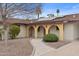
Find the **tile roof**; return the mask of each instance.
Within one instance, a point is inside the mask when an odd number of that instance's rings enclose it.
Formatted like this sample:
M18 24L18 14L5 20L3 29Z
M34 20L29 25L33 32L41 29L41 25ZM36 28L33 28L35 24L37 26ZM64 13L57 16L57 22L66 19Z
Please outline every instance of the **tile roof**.
M37 21L30 20L26 20L13 18L9 18L5 21L6 23L15 24L37 24L50 23L58 23L66 21L79 21L79 14L73 14L64 16L61 17L53 18L50 20L40 20L42 21L35 20ZM0 20L0 23L4 22Z
M32 20L26 20L13 18L9 18L5 20L6 23L13 24L28 24L32 22ZM3 23L2 19L1 21L0 19L0 23Z
M36 24L49 23L58 23L66 21L71 22L69 21L73 22L72 21L76 22L74 21L79 21L79 14L70 14L72 15L68 15L60 17L59 17L49 20L36 21L32 23L29 24Z

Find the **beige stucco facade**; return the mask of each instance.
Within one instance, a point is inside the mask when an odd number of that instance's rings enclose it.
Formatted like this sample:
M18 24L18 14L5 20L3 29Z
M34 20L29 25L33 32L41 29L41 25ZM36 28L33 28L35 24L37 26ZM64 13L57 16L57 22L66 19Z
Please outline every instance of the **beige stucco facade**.
M39 24L35 24L29 25L31 24L27 25L22 25L21 23L20 28L20 32L17 37L18 38L43 38L45 34L46 35L50 33L55 34L59 37L59 40L72 40L79 39L79 22L72 22L70 23L53 23L45 24L47 23ZM59 30L56 30L56 28L57 26ZM30 31L30 29L31 29L31 30Z
M27 31L27 34L26 35L27 37L42 38L44 35L47 35L48 33L54 33L52 29L54 29L57 26L59 28L58 33L56 33L58 36L59 37L59 40L63 40L63 23L59 23L59 24L39 24L39 25L28 25L28 26L26 26L26 31ZM30 32L30 27L32 27L32 31ZM51 27L53 28L51 29ZM31 33L31 35L29 35ZM33 36L30 36L33 35ZM49 30L51 30L49 31ZM33 31L33 33L32 32ZM54 28L53 27L54 27Z
M70 40L79 39L79 14L71 14L73 15L62 16L64 17L59 17L52 19L51 20L46 18L45 20L41 19L43 20L33 20L35 21L31 20L26 20L28 21L24 20L20 20L12 19L14 20L7 19L6 22L7 23L10 25L13 24L19 25L20 27L20 32L17 37L18 39L19 37L23 38L27 37L28 38L43 38L45 34L46 35L50 33L56 34L59 38L59 40ZM4 22L0 21L2 25L2 23Z
M64 24L64 40L72 40L79 39L79 26L78 28L79 24L79 23L66 23L68 24Z
M47 20L46 22L46 20L42 21L33 21L35 22L32 21L27 24L25 22L25 25L20 24L20 32L18 36L18 37L22 37L33 38L41 38L45 36L43 35L46 35L50 33L52 33L56 34L59 38L59 40L71 40L78 39L79 37L79 26L78 28L79 24L79 14L74 14L76 15L72 14L74 15L69 15L62 17L56 18L51 20ZM57 26L58 30L56 28Z
M59 40L71 40L78 39L79 37L79 26L78 28L79 24L79 23L68 23L64 24L62 23L56 24L58 23L54 24L46 24L32 25L27 25L29 26L24 25L20 25L20 32L18 36L16 37L21 37L34 38L43 38L43 36L49 34L49 33L53 33L57 35L59 38ZM60 30L56 30L56 25L59 29ZM31 30L30 31L30 29L31 29Z
M24 25L20 25L20 32L18 36L16 37L18 38L22 38L26 37L27 32L26 31L26 26Z

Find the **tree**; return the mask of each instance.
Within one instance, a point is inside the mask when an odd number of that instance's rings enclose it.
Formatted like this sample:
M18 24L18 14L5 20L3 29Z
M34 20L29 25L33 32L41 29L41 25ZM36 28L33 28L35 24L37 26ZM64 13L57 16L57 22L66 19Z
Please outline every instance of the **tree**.
M57 16L59 16L60 10L58 9L56 10Z
M41 18L39 16L42 12L42 7L41 9L42 5L40 4L38 4L35 10L36 16L37 14L37 19Z
M51 18L49 17L54 17L54 14L47 14L48 17Z
M25 20L31 20L27 18L26 18Z
M32 15L30 14L34 13L35 9L37 5L37 4L30 3L24 4L26 3L21 4L23 3L0 3L0 13L1 19L3 22L3 28L2 28L4 36L3 34L3 37L5 42L7 43L9 31L9 24L5 21L9 18L18 16L22 15L21 16L23 15L24 16L28 14L28 15Z
M18 35L20 31L20 27L16 25L11 25L10 28L10 32L9 30L10 37L11 39L15 39L17 35Z
M42 17L39 18L46 18L42 16Z

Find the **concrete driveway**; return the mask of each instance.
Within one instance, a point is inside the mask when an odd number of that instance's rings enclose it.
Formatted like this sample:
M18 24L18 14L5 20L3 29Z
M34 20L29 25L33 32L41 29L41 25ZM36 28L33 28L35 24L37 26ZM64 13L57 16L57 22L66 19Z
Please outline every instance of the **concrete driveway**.
M30 56L32 53L33 49L32 45L31 45L29 40L27 38L24 38L20 39L15 39L9 40L8 39L7 44L6 46L4 41L0 41L0 56Z
M35 49L35 53L33 54L36 56L79 56L79 41L73 41L70 43L57 49L47 46L44 42L43 43L41 39L33 39L31 42L33 45Z

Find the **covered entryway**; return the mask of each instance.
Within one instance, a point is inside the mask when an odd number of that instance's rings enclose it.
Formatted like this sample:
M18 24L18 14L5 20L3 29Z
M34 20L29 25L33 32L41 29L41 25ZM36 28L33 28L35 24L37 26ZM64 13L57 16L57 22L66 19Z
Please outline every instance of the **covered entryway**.
M30 38L34 38L34 34L35 32L33 27L31 26L29 29L29 36Z
M52 34L56 34L59 38L59 30L58 26L54 25L52 25L49 29L49 33Z
M43 38L45 34L46 35L50 33L56 34L59 38L59 40L63 40L63 24L61 23L59 24L54 24L56 25L52 24L54 25L50 24L45 25L47 24L42 25L44 24L38 25L33 24L35 25L31 25L27 26L27 37L34 38Z
M43 38L45 34L45 28L43 26L39 26L37 30L37 35L38 33L37 37L39 38Z

